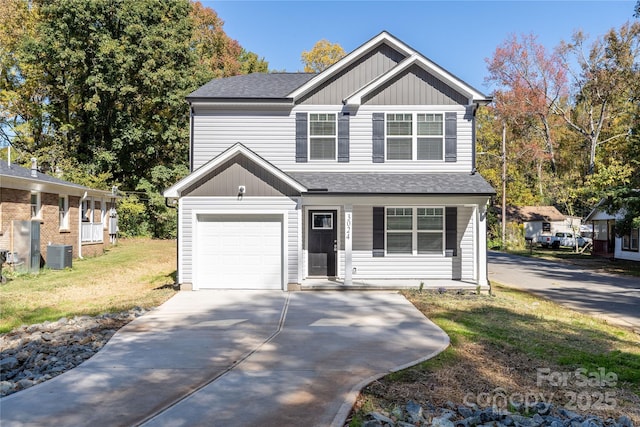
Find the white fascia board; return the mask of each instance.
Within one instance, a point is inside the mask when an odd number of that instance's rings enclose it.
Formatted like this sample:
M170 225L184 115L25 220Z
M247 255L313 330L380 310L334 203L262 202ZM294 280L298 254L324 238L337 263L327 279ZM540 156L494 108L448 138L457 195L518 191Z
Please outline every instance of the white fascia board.
M198 181L212 171L221 164L227 161L238 154L242 154L272 174L298 191L305 192L306 188L276 167L240 143L237 143L172 186L165 190L163 194L165 198L179 198L183 190Z
M209 101L204 100L200 101L196 101L190 102L190 105L195 108L212 109L218 109L222 110L229 109L247 109L248 107L267 110L270 109L291 109L294 105L293 100L289 100L281 102L255 101Z
M351 95L342 102L346 105L360 106L363 97L379 88L402 72L414 65L418 65L425 70L464 94L469 99L470 103L477 102L484 103L490 101L487 97L451 74L419 53L415 53L401 62L386 73Z
M77 185L70 183L68 184L43 181L36 178L30 178L1 175L2 184L1 187L27 191L34 191L55 194L60 194L76 196L82 196L86 193L91 196L115 198L110 191L101 190L97 190Z
M329 79L340 71L348 66L367 52L379 45L385 42L395 49L408 56L417 53L400 41L385 31L379 34L353 51L337 62L310 80L305 84L287 96L294 99L294 101L325 81Z

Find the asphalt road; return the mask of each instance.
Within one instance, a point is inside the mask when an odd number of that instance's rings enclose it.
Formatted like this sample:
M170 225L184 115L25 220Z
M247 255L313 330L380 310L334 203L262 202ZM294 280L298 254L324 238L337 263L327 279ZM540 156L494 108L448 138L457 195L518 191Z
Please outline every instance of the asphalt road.
M516 288L526 290L572 308L604 318L611 322L623 325L640 332L640 277L622 276L585 270L579 267L556 262L489 251L488 256L489 281L495 282Z

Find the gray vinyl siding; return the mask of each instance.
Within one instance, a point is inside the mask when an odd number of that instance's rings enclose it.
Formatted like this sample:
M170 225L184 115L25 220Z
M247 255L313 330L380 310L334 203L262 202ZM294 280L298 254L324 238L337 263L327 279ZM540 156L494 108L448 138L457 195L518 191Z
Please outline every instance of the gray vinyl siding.
M244 156L238 155L226 162L183 192L184 196L237 196L239 185L245 186L246 191L243 197L267 197L271 196L296 195L298 192L248 159Z
M299 282L298 275L298 210L296 210L297 202L287 197L257 197L253 198L247 197L242 200L232 197L182 197L181 202L180 222L181 232L179 243L181 252L180 283L193 283L193 269L194 227L197 213L223 213L227 212L237 214L240 210L244 214L259 214L266 211L275 212L286 212L287 222L286 238L287 242L287 267L284 272L289 276L284 278L285 284Z
M363 99L363 104L372 105L468 105L468 98L458 92L417 65L413 65L394 79L391 83L386 85L378 91L374 92Z
M381 172L469 172L472 167L472 141L473 119L470 108L458 105L446 106L378 106L364 105L350 116L349 162L310 161L305 163L296 163L295 145L296 147L295 118L296 112L340 112L343 106L319 106L312 105L296 107L287 113L263 111L235 112L222 112L200 108L196 112L194 119L194 150L193 154L194 170L200 167L236 143L240 142L272 164L286 172L322 171L327 172L338 171L367 172L372 170L372 113L377 112L441 112L453 111L457 113L457 162L431 161L389 161L375 164L375 170Z
M300 103L304 104L335 105L341 104L343 99L352 94L381 75L387 72L406 57L384 43L377 48L365 55L349 67L320 87L302 99Z
M473 243L474 227L472 217L473 208L458 206L458 232L459 252L458 257L431 256L397 255L387 255L383 257L372 257L372 250L373 206L366 206L360 205L353 208L353 235L352 264L356 271L353 275L354 280L359 279L379 279L386 278L409 279L452 279L473 280L474 262ZM341 269L340 274L344 276L344 254L341 254Z

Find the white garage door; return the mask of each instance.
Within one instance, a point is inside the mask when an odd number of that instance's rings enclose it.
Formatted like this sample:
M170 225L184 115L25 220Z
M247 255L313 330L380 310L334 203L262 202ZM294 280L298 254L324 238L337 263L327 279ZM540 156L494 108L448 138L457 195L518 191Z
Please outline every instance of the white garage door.
M227 289L282 289L282 217L280 216L218 215L199 218L197 226L197 241L194 255L196 279L195 287L202 289L208 288Z

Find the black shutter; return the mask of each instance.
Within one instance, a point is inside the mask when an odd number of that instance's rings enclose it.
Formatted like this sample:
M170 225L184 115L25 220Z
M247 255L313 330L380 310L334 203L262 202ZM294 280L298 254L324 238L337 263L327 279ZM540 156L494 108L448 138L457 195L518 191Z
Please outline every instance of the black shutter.
M457 113L453 112L446 112L445 115L445 162L457 162Z
M384 138L385 134L384 125L384 113L373 113L372 126L372 157L373 163L384 163Z
M445 232L446 238L445 247L447 256L457 256L457 207L445 207L445 216L446 228Z
M373 246L372 257L384 257L385 250L384 243L384 237L385 207L373 207Z
M349 113L344 113L339 115L338 122L338 162L349 162L349 120L350 118Z
M307 130L307 113L296 113L296 162L308 162L307 149L308 145Z

